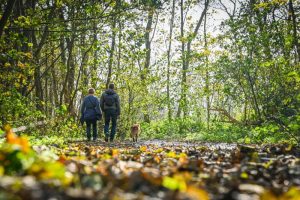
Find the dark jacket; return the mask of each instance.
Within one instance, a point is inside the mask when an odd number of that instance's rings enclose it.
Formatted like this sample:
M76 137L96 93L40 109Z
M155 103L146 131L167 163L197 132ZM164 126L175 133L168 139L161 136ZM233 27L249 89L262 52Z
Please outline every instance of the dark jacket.
M81 114L83 117L84 121L88 120L92 120L101 119L102 113L100 109L100 104L98 98L92 95L89 95L84 98L81 108Z
M120 116L120 100L118 94L114 91L115 90L109 89L105 91L102 95L100 99L100 105L103 112L108 109L112 109L116 110L118 116L119 114ZM106 105L105 102L105 96L107 96L108 95L112 95L114 99L114 101L115 103L111 106Z

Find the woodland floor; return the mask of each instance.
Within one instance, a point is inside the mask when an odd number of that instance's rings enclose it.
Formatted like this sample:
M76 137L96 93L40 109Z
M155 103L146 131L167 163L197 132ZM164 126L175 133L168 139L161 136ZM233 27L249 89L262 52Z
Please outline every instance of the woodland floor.
M125 142L105 143L100 141L94 142L77 141L68 143L66 147L60 148L55 145L50 147L44 146L32 146L39 156L47 152L55 152L52 157L62 163L67 173L71 177L69 182L65 184L41 178L40 173L25 172L16 176L3 175L0 179L0 199L126 199L207 199L228 200L232 199L251 200L261 199L266 200L300 200L300 149L287 145L244 145L217 143L192 143L153 140L149 141L141 141L137 143ZM55 172L56 168L49 170Z

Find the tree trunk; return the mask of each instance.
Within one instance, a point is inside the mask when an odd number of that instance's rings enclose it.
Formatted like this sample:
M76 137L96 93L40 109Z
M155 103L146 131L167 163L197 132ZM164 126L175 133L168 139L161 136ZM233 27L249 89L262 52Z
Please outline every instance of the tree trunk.
M209 86L210 82L209 76L208 63L208 56L206 53L205 60L205 68L206 74L205 85L206 97L207 121L207 128L209 131L210 127L210 90ZM204 40L205 44L204 44L205 50L209 49L207 47L207 34L206 29L207 17L207 13L205 13L204 24Z
M89 71L90 76L86 81L88 86L88 82L92 87L95 87L97 84L97 78L98 80L97 73L97 63L98 51L100 51L96 48L94 51L93 56L93 64L90 69L90 73ZM94 23L93 28L93 39L96 40L97 40L97 28L96 23Z
M52 90L54 97L54 107L55 107L59 104L58 99L58 87L57 76L56 71L54 65L54 61L51 62L53 63L51 67L52 83ZM53 54L54 56L54 50L52 50Z
M32 37L35 49L34 47L33 57L36 59L36 63L37 63L34 70L34 79L35 91L36 97L38 101L36 105L39 110L43 110L44 108L43 103L42 103L44 100L43 89L41 77L41 68L40 57L41 51L46 42L47 39L49 34L48 29L49 29L47 24L44 29L39 44L37 41L35 33L33 31ZM49 21L50 20L54 14L54 6L48 16Z
M66 49L68 48L65 48L65 37L66 36L62 35L60 37L60 45L61 57L61 61L64 68L66 68L67 59L66 58ZM59 103L60 107L63 103L65 95L64 97L64 95L66 87L66 77L63 83L62 81L62 88L60 94L60 98ZM62 9L59 11L61 11L59 17L60 15L60 20L62 21L66 20L64 18L64 14ZM66 71L67 72L62 72L62 76L68 77L67 76L68 72L68 68Z
M145 37L144 35L145 40L146 52L146 56L145 60L144 69L142 72L141 76L143 87L145 91L146 94L144 95L148 96L148 91L146 82L149 71L151 54L151 44L150 35L152 27L154 12L154 8L149 8L148 13L148 18L145 33ZM148 123L150 123L150 117L148 112L147 112L145 113L144 114L144 121Z
M167 92L168 116L168 120L171 121L172 119L171 101L170 98L170 68L171 60L170 55L172 44L172 40L173 28L175 12L175 0L173 0L172 3L172 9L171 14L170 27L169 44L167 54L167 62L168 60L167 69Z
M146 28L145 37L146 55L145 64L144 66L145 74L142 75L146 76L143 78L146 79L146 77L148 74L150 65L151 51L151 44L150 35L152 27L153 22L154 10L153 8L150 8L148 12L148 18Z
M185 67L186 69L185 58L185 49L184 32L184 8L183 4L184 2L185 1L181 0L180 5L180 17L181 21L180 26L181 47L182 72L181 89L181 96L179 100L178 110L177 113L177 117L180 117L181 113L181 110L184 105L183 104L186 98L186 95L184 90L185 86L184 87L186 80L186 74Z
M292 19L293 33L293 43L296 49L297 54L298 58L298 62L300 62L300 46L298 41L297 26L297 21L296 16L294 11L293 0L289 0L289 4L288 2L289 8L289 12L288 12Z
M11 13L12 13L14 5L16 1L17 0L8 0L7 5L0 21L0 37L2 36L4 29L5 26Z
M184 23L183 14L183 0L181 0L181 27L182 47L182 81L181 85L182 89L181 96L181 103L179 109L181 106L185 117L188 115L188 109L187 105L188 101L187 96L188 89L187 76L187 71L189 68L190 61L191 45L193 40L197 35L199 29L205 15L207 11L209 3L209 0L205 0L205 5L204 9L201 14L196 26L191 36L188 40L186 53L184 47L185 42L183 38L184 38L184 33L183 27ZM178 116L180 116L180 112L178 112ZM181 111L181 109L178 110Z
M122 70L120 70L121 64L121 48L122 44L121 46L122 42L121 43L122 39L122 24L120 20L119 20L118 24L119 28L118 39L118 50L117 63L117 67L118 73L116 75L116 81L118 81L120 71Z
M115 27L116 29L116 23L117 19L115 18L114 17L113 21L111 29L112 29L111 43L111 47L110 51L108 67L108 73L106 83L106 89L108 89L109 84L111 80L112 72L113 59L115 48L116 32Z
M69 73L66 74L69 75L65 78L67 78L67 88L65 92L66 100L65 98L65 103L68 104L68 109L70 113L74 113L74 108L72 100L72 95L74 91L75 77L75 65L74 58L73 54L74 48L75 35L73 33L71 40L68 37L67 40L68 51L67 68Z

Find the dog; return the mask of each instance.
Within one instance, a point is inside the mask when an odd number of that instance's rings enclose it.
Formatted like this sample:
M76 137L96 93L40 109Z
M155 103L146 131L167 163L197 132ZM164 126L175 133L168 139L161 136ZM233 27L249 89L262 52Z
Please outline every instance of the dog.
M133 142L137 142L139 134L140 134L140 125L138 124L133 124L131 127L131 137L133 141Z

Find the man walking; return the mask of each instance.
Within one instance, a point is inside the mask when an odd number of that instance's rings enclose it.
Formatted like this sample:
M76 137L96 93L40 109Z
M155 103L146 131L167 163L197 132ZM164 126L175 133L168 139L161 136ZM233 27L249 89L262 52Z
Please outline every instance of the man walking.
M105 140L107 143L109 138L111 143L114 139L116 131L117 119L120 114L120 102L118 94L114 91L114 84L112 83L110 84L109 85L109 89L106 90L102 95L100 100L100 104L101 108L104 113L105 123L104 130L105 136ZM109 135L109 128L110 120L112 122L111 131Z
M86 122L87 127L86 128L86 132L87 140L90 141L91 139L91 125L93 128L93 140L95 141L97 138L97 120L99 120L102 118L102 114L100 108L100 103L97 97L94 96L95 92L96 91L92 88L91 87L88 91L89 94L84 98L81 108L81 117L80 121L83 123L84 122Z

